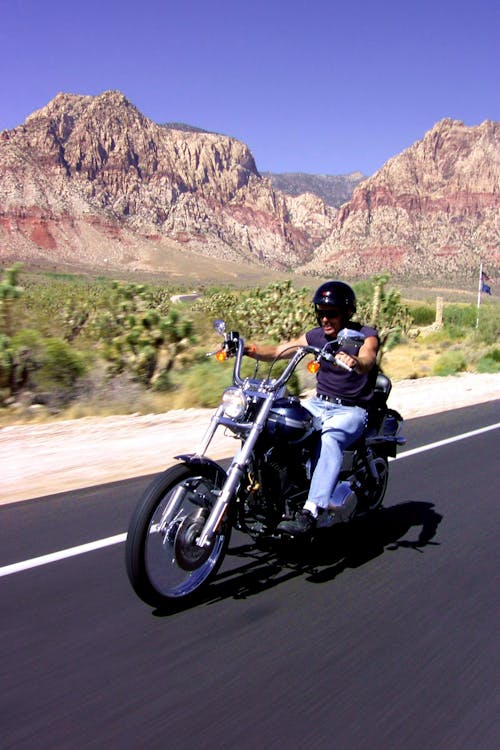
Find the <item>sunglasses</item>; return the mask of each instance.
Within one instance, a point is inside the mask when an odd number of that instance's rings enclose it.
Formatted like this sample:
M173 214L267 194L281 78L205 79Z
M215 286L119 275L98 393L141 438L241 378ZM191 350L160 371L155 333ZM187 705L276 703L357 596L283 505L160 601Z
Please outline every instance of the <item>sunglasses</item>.
M333 319L341 317L343 313L341 309L332 307L332 308L323 309L317 308L316 311L318 318L322 318Z

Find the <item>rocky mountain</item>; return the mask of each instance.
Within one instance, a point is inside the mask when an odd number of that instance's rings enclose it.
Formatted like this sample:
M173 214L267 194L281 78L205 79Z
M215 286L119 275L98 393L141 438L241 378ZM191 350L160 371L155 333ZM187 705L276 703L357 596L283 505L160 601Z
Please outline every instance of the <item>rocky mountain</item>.
M297 196L306 193L312 193L319 196L327 205L337 208L351 199L354 188L366 177L360 172L343 175L318 175L302 173L280 173L262 172L262 176L270 178L274 188L288 195Z
M314 259L301 270L354 277L390 270L394 276L415 279L454 279L475 277L481 258L492 273L497 273L500 263L499 238L500 178L500 122L485 121L478 127L467 127L462 122L443 119L419 141L402 153L388 161L379 171L356 188L350 201L339 209L332 234L314 254Z
M191 258L193 269L200 255L222 260L264 264L276 268L291 268L312 258L313 250L331 233L335 212L315 195L289 197L273 189L270 180L260 177L248 147L233 138L172 125L161 127L142 115L120 92L110 91L96 97L59 94L47 106L29 116L23 125L0 134L0 260L22 259L30 263L54 262L96 269L168 271L172 269L172 256L180 251Z
M194 277L203 264L214 268L234 261L236 270L260 264L271 268L351 278L388 270L395 276L448 279L476 273L480 256L492 273L498 267L499 163L499 123L487 121L474 128L452 120L442 120L419 141L355 187L351 199L336 210L311 191L318 184L308 179L301 183L309 192L289 196L290 180L279 190L274 178L260 175L246 145L232 138L176 123L159 125L144 117L120 92L109 91L95 97L61 94L15 129L0 133L0 263L22 260L29 264L106 271L145 271L177 274L180 260Z

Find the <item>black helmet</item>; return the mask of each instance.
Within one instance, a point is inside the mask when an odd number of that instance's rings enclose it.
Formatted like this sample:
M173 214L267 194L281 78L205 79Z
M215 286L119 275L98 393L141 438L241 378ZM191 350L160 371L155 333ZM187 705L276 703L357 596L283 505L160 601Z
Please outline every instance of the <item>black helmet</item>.
M340 281L332 280L321 285L316 291L312 300L315 307L319 304L334 306L344 310L349 318L356 312L356 297L352 288L347 284Z

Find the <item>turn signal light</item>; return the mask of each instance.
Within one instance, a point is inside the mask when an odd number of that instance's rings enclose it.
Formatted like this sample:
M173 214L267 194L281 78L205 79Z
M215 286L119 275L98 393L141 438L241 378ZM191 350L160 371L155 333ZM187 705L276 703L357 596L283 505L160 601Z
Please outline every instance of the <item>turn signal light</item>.
M315 374L317 373L320 367L320 363L316 360L312 360L314 361L310 361L307 365L307 369L310 373Z
M227 353L223 350L219 350L215 355L215 357L218 362L222 362L226 360L227 358Z

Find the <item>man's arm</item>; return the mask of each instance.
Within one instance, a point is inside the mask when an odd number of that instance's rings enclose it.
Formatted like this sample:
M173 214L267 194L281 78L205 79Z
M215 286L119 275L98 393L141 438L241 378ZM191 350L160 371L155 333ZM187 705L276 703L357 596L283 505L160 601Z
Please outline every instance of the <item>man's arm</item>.
M298 347L307 345L307 341L304 334L296 339L281 343L276 345L254 344L245 345L244 354L260 361L272 361L279 356L288 359L292 357Z

